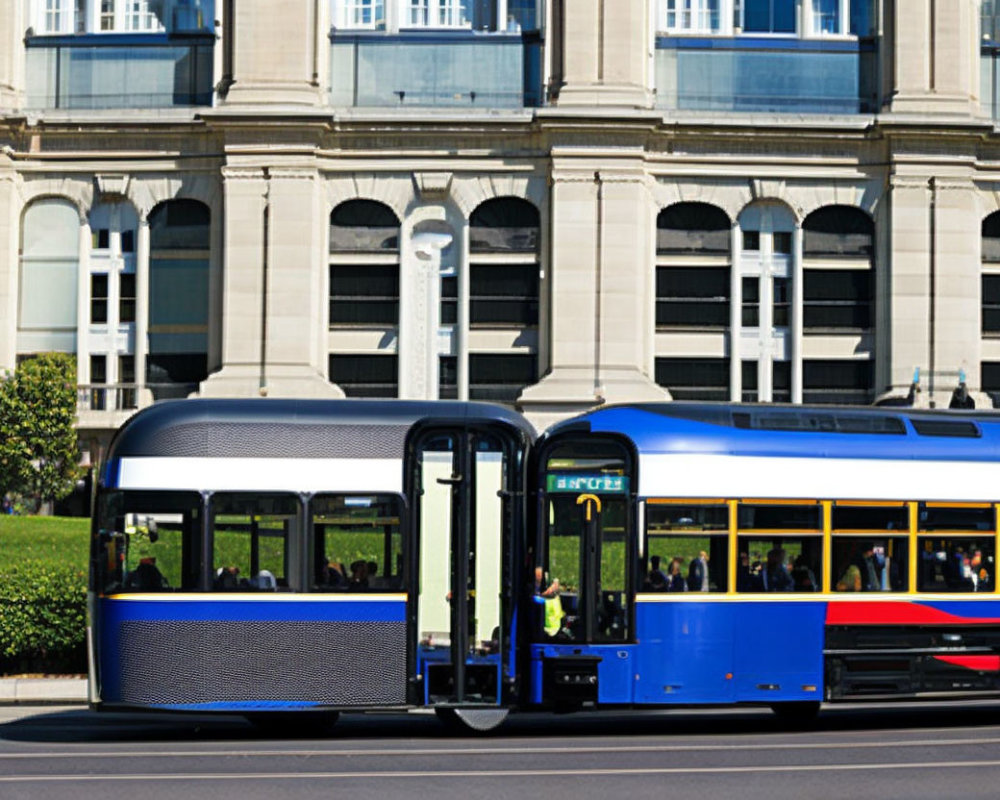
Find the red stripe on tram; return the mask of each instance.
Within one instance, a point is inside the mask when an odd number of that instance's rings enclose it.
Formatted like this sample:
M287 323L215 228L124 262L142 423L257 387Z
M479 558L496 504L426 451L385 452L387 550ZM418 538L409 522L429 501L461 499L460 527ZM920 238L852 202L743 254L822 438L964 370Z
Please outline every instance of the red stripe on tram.
M1000 672L1000 655L984 655L956 656L935 655L933 659L946 663L972 670L995 672Z
M955 615L928 605L909 602L834 602L827 603L826 625L919 625L940 624L945 625L968 624L1000 624L1000 618L992 617L964 617Z

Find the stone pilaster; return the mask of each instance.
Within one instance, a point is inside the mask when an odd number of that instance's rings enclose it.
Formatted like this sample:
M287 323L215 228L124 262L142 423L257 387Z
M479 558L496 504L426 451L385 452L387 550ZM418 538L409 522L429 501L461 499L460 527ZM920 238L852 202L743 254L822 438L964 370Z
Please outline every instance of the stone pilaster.
M18 0L0 1L0 113L16 110L22 106L24 85L24 35L27 26L24 17L25 3Z
M16 361L16 345L18 310L18 245L20 234L18 222L20 207L16 189L16 175L8 158L0 153L0 372L14 369Z
M233 83L225 98L224 105L295 105L318 106L324 102L320 78L329 45L322 32L328 30L325 0L290 0L281 3L270 0L240 0L233 4L233 20L226 27L232 34L230 59Z
M554 67L555 87L558 91L557 106L608 106L650 108L653 102L650 72L650 23L651 3L647 0L562 0L554 5L553 13L561 15L559 27L564 34L559 46L562 57Z

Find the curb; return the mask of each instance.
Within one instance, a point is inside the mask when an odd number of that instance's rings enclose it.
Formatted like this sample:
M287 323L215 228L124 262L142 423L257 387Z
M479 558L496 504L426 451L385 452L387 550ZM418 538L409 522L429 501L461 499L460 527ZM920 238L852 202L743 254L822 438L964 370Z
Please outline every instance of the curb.
M0 678L0 704L86 704L88 700L88 683L86 678Z

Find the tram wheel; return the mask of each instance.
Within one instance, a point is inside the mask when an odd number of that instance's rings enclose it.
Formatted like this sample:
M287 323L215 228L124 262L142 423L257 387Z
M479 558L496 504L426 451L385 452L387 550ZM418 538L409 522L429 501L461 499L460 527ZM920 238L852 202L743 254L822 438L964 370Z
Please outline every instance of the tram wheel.
M333 711L325 712L304 711L300 712L258 712L245 715L246 720L266 735L283 738L293 738L300 737L313 738L328 735L339 718L339 712Z
M820 707L820 701L794 701L790 702L773 703L770 707L777 716L784 721L797 724L805 724L814 720L818 714Z
M509 713L509 709L472 709L450 708L436 708L435 712L439 719L449 727L459 732L485 734L493 731L500 727L506 719Z

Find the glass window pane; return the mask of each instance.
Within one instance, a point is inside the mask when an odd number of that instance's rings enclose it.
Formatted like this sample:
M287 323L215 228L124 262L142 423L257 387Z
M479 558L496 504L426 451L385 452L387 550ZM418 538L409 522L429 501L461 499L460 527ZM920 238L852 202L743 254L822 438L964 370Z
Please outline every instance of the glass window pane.
M918 536L918 565L917 590L923 592L992 592L995 586L995 538L991 535L978 537L964 536Z
M821 589L820 577L822 573L822 538L818 536L770 536L751 535L740 536L738 546L739 552L737 570L737 592L815 592Z
M832 544L832 558L831 589L838 592L906 591L908 584L908 562L909 540L904 536L868 539L863 537L834 536Z
M400 501L397 497L377 495L373 496L317 495L310 503L310 523L314 549L312 590L317 591L399 591L405 588L403 556L405 551L400 523Z
M286 495L247 495L219 493L212 497L210 522L213 539L213 560L212 565L213 589L217 591L275 591L289 588L292 571L291 547L298 547L301 515L298 497Z

